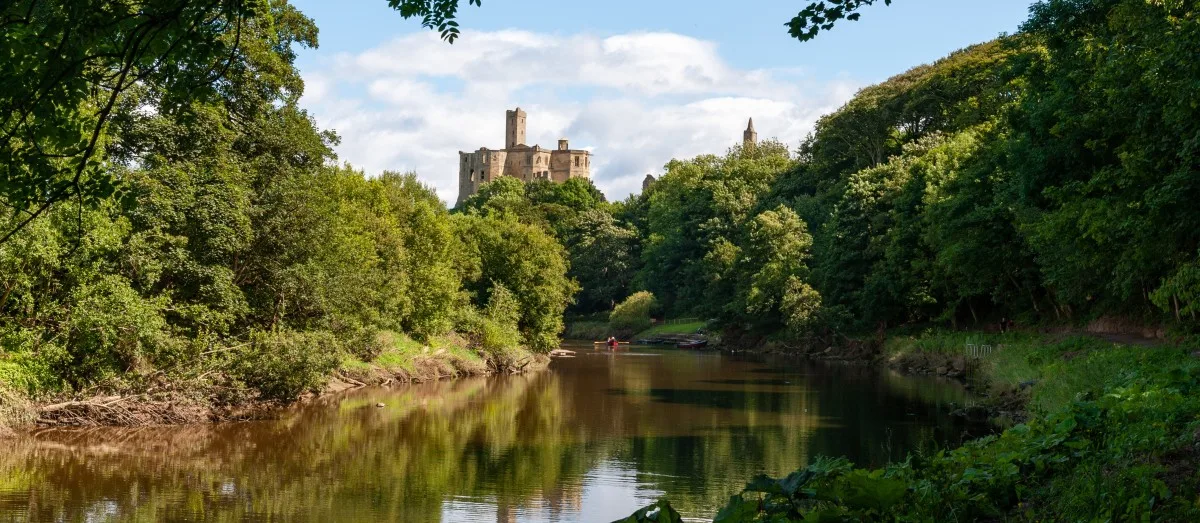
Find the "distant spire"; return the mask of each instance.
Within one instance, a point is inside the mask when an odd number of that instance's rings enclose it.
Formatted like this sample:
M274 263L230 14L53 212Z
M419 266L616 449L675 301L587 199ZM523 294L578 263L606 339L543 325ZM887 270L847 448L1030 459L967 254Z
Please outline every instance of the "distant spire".
M743 132L743 146L747 148L754 147L757 142L757 134L754 128L752 118L749 118L747 129Z

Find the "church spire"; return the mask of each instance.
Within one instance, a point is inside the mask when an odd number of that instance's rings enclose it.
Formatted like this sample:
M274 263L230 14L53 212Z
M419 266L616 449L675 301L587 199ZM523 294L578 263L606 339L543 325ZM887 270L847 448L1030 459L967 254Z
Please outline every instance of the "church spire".
M757 142L757 132L755 131L752 118L750 118L746 129L743 134L743 147L747 148L755 146Z

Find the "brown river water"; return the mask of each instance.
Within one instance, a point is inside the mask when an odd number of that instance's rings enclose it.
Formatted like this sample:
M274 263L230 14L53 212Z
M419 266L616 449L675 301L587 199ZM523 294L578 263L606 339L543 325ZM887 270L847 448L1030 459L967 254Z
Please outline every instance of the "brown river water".
M46 430L0 443L0 521L392 521L415 522L610 522L665 495L685 517L706 521L756 473L784 476L822 454L847 457L861 465L880 465L914 451L956 445L973 430L949 413L972 400L958 384L934 378L903 376L883 369L780 358L745 357L667 349L636 348L611 351L575 346L577 357L555 360L547 372L359 390L325 397L287 412L277 420L203 426Z

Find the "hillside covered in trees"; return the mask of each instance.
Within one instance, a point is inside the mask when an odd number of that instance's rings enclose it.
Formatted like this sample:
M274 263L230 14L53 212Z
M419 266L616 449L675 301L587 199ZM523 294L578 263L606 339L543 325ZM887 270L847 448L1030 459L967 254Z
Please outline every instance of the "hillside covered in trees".
M971 47L862 90L848 104L819 120L815 132L796 149L775 142L667 163L666 173L643 194L611 207L618 226L637 230L637 267L620 280L653 292L668 315L702 315L729 329L765 334L788 330L799 337L836 332L871 332L909 323L970 327L1008 316L1030 324L1077 324L1106 315L1191 328L1200 305L1200 216L1194 203L1200 195L1197 150L1200 111L1194 103L1200 33L1194 8L1172 3L1109 0L1094 2L1047 1L1036 4L1020 33Z

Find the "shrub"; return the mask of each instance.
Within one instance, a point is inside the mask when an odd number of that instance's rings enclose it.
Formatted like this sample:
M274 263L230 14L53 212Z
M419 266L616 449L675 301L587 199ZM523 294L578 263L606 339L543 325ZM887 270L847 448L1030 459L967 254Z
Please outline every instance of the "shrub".
M349 353L353 355L361 361L366 362L374 361L386 348L394 346L396 342L396 336L394 332L386 331L379 331L375 329L365 328L360 330L351 339L349 348L347 347Z
M521 333L518 326L520 315L520 304L513 293L500 283L493 286L486 309L481 312L471 306L463 307L459 312L456 319L456 329L467 337L472 347L488 354L497 354L521 346Z
M105 275L93 282L77 287L71 299L76 304L65 316L65 322L69 329L65 350L53 363L55 372L74 387L79 388L88 383L145 366L155 359L165 337L166 322L162 314L167 302L166 298L144 299L130 286L129 280L117 275Z
M616 306L610 315L610 324L613 330L621 335L629 335L647 329L651 326L651 312L656 303L655 295L647 291L640 291L630 296Z
M326 332L303 332L287 331L270 333L257 331L251 334L249 348L241 353L234 364L235 373L245 384L258 390L260 398L270 400L292 400L305 391L314 390L321 386L327 375L336 367L340 348L334 336Z

